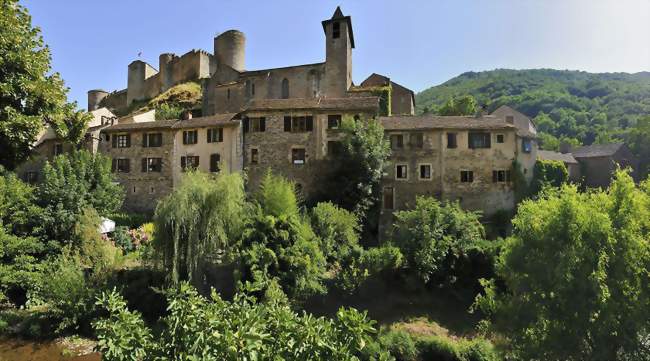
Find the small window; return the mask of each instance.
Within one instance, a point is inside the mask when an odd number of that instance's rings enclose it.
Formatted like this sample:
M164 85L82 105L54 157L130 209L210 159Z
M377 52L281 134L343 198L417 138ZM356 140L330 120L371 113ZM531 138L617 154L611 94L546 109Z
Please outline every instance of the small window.
M37 183L38 179L38 172L34 171L28 171L27 173L26 171L24 178L26 183L33 184Z
M531 153L532 151L532 143L530 139L525 138L523 139L522 140L522 151L525 153Z
M143 158L142 161L142 172L161 172L162 166L162 158Z
M264 132L265 130L265 117L261 117L257 118L249 118L250 124L250 131L253 132Z
M503 134L497 134L496 137L496 142L499 143L504 143L505 139L505 135Z
M461 183L472 183L474 180L473 171L463 170L460 173L460 179Z
M255 85L254 81L251 85L251 95L254 96L255 94Z
M305 164L306 152L304 148L293 148L291 152L291 159L293 164Z
M447 148L457 148L457 134L455 133L447 133Z
M119 134L113 137L113 147L116 148L126 148L130 147L130 134Z
M183 172L187 171L188 170L197 169L199 166L199 156L182 156L181 159L181 168Z
M390 136L390 144L392 149L402 149L404 146L403 135L401 134L394 134Z
M311 132L313 129L313 116L284 116L284 131L289 132Z
M158 147L162 146L162 133L144 133L143 136L143 141L142 146L145 147Z
M210 155L210 172L211 172L215 173L220 171L220 154L216 153Z
M340 23L338 22L334 22L333 24L333 28L332 37L335 39L340 38Z
M429 164L421 164L419 167L419 178L422 180L429 180L432 178L431 171L431 165Z
M61 143L55 143L54 146L53 150L54 156L60 155L63 154L63 144Z
M150 187L149 193L152 194L156 193L155 192L155 188L154 187Z
M399 180L404 180L408 179L408 169L407 165L403 164L397 164L395 170L395 178Z
M288 99L289 97L289 82L287 78L285 78L282 80L281 89L281 98L284 99Z
M230 99L231 95L231 90L229 89L227 89L227 99Z
M493 182L496 183L501 183L510 182L511 180L511 174L510 170L494 170L493 173Z
M335 157L340 156L343 152L343 146L342 142L338 141L328 141L327 144L327 153L329 157Z
M112 161L112 170L113 172L122 173L129 173L130 171L130 159L124 158L114 158Z
M210 143L223 142L223 128L211 128L207 129L207 142Z
M328 129L337 129L340 127L341 123L341 115L328 115Z
M468 147L472 149L491 148L491 138L490 133L484 132L470 132L468 136Z
M137 192L137 190L135 186L132 188L132 192L135 193Z
M391 210L394 209L394 188L392 187L384 187L383 190L383 208Z
M191 131L183 131L183 144L196 144L198 140L198 132L197 130L193 130Z
M250 153L250 163L253 164L259 164L259 152L258 148L251 148Z
M410 134L410 141L411 147L418 149L422 149L423 147L423 134L421 133L412 133L414 134Z

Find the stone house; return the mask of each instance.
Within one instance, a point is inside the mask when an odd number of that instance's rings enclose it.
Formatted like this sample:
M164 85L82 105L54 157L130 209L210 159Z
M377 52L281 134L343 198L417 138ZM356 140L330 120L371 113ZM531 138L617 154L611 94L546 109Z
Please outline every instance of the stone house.
M638 159L634 156L629 148L624 143L612 143L610 144L594 144L571 149L571 154L579 162L583 184L588 187L599 188L604 188L608 187L615 172L620 166L621 169L630 168L632 171L632 175L638 182Z
M581 168L578 162L571 153L565 153L550 151L542 150L538 150L538 160L544 160L561 161L566 166L568 173L569 177L569 181L575 183L580 182L581 178Z

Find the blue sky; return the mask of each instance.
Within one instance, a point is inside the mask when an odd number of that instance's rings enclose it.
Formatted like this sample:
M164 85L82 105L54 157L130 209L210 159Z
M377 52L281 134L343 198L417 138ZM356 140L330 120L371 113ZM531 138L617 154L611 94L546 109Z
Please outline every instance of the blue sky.
M346 15L352 15L356 47L353 53L353 79L357 84L374 71L386 75L417 92L464 72L506 68L548 68L582 70L593 72L627 72L650 71L650 0L338 0L257 0L233 1L214 0L152 1L25 0L21 3L28 8L33 17L33 23L41 28L45 40L52 50L54 70L60 72L70 90L69 98L86 107L86 90L100 88L110 91L126 87L127 65L142 53L141 59L157 67L159 53L167 52L184 53L196 47L212 52L214 35L234 27L246 33L246 69L259 69L324 61L325 42L320 21L330 17L338 4Z

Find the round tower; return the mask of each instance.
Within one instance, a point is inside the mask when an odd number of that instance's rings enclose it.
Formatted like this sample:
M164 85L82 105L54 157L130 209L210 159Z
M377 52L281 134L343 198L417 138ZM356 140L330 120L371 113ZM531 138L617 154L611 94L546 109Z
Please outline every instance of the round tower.
M174 60L175 54L171 53L164 53L159 55L159 74L160 84L161 88L160 91L164 91L170 88L173 84L173 72L172 61Z
M245 70L245 34L237 30L229 30L217 36L214 40L214 53L218 64L224 64L229 66L236 70L241 71Z
M105 91L100 89L95 89L87 92L88 98L88 103L87 105L88 111L93 111L99 108L99 105L102 100L108 96L108 92Z

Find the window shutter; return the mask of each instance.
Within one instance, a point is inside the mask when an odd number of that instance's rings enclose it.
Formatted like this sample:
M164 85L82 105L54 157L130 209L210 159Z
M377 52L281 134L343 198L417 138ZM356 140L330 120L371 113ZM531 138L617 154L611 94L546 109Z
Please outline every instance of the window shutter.
M494 170L493 172L493 176L492 177L493 183L497 183L498 179L498 171Z
M143 133L142 136L142 147L147 147L148 140L147 137L148 139L147 133Z
M147 172L147 158L142 158L141 165L141 171L143 172Z
M207 129L207 143L211 143L212 141L212 129Z
M491 138L492 138L490 133L486 133L488 134L485 134L486 146L486 148L491 148Z
M116 148L117 146L117 136L113 136L112 139L112 148Z
M189 132L185 131L183 133L183 144L187 144L188 142L188 133Z
M194 160L193 166L197 169L198 169L200 164L199 157L200 156L196 156L195 155Z
M197 144L198 142L198 131L194 130L196 131L193 131L194 135L194 140L193 144Z
M261 117L259 121L260 123L260 131L263 132L265 131L265 117Z
M117 167L117 159L113 158L112 160L111 169L112 172L115 172Z
M157 144L158 146L162 146L162 133L158 133L157 136Z
M220 155L218 154L211 154L210 157L210 172L218 172L219 170Z
M286 132L290 132L291 130L291 116L285 116L284 119L284 131Z
M306 119L306 131L313 131L313 116L307 116Z
M246 117L243 119L243 123L244 131L245 133L249 132L249 119L250 118Z
M218 131L218 140L219 142L223 142L223 128L219 128Z
M184 170L186 167L186 158L187 157L183 156L181 158L181 168Z
M130 147L131 145L131 136L132 135L128 134L126 136L126 147Z
M130 172L130 159L126 159L126 168L125 172L128 173ZM128 137L127 138L128 140Z

